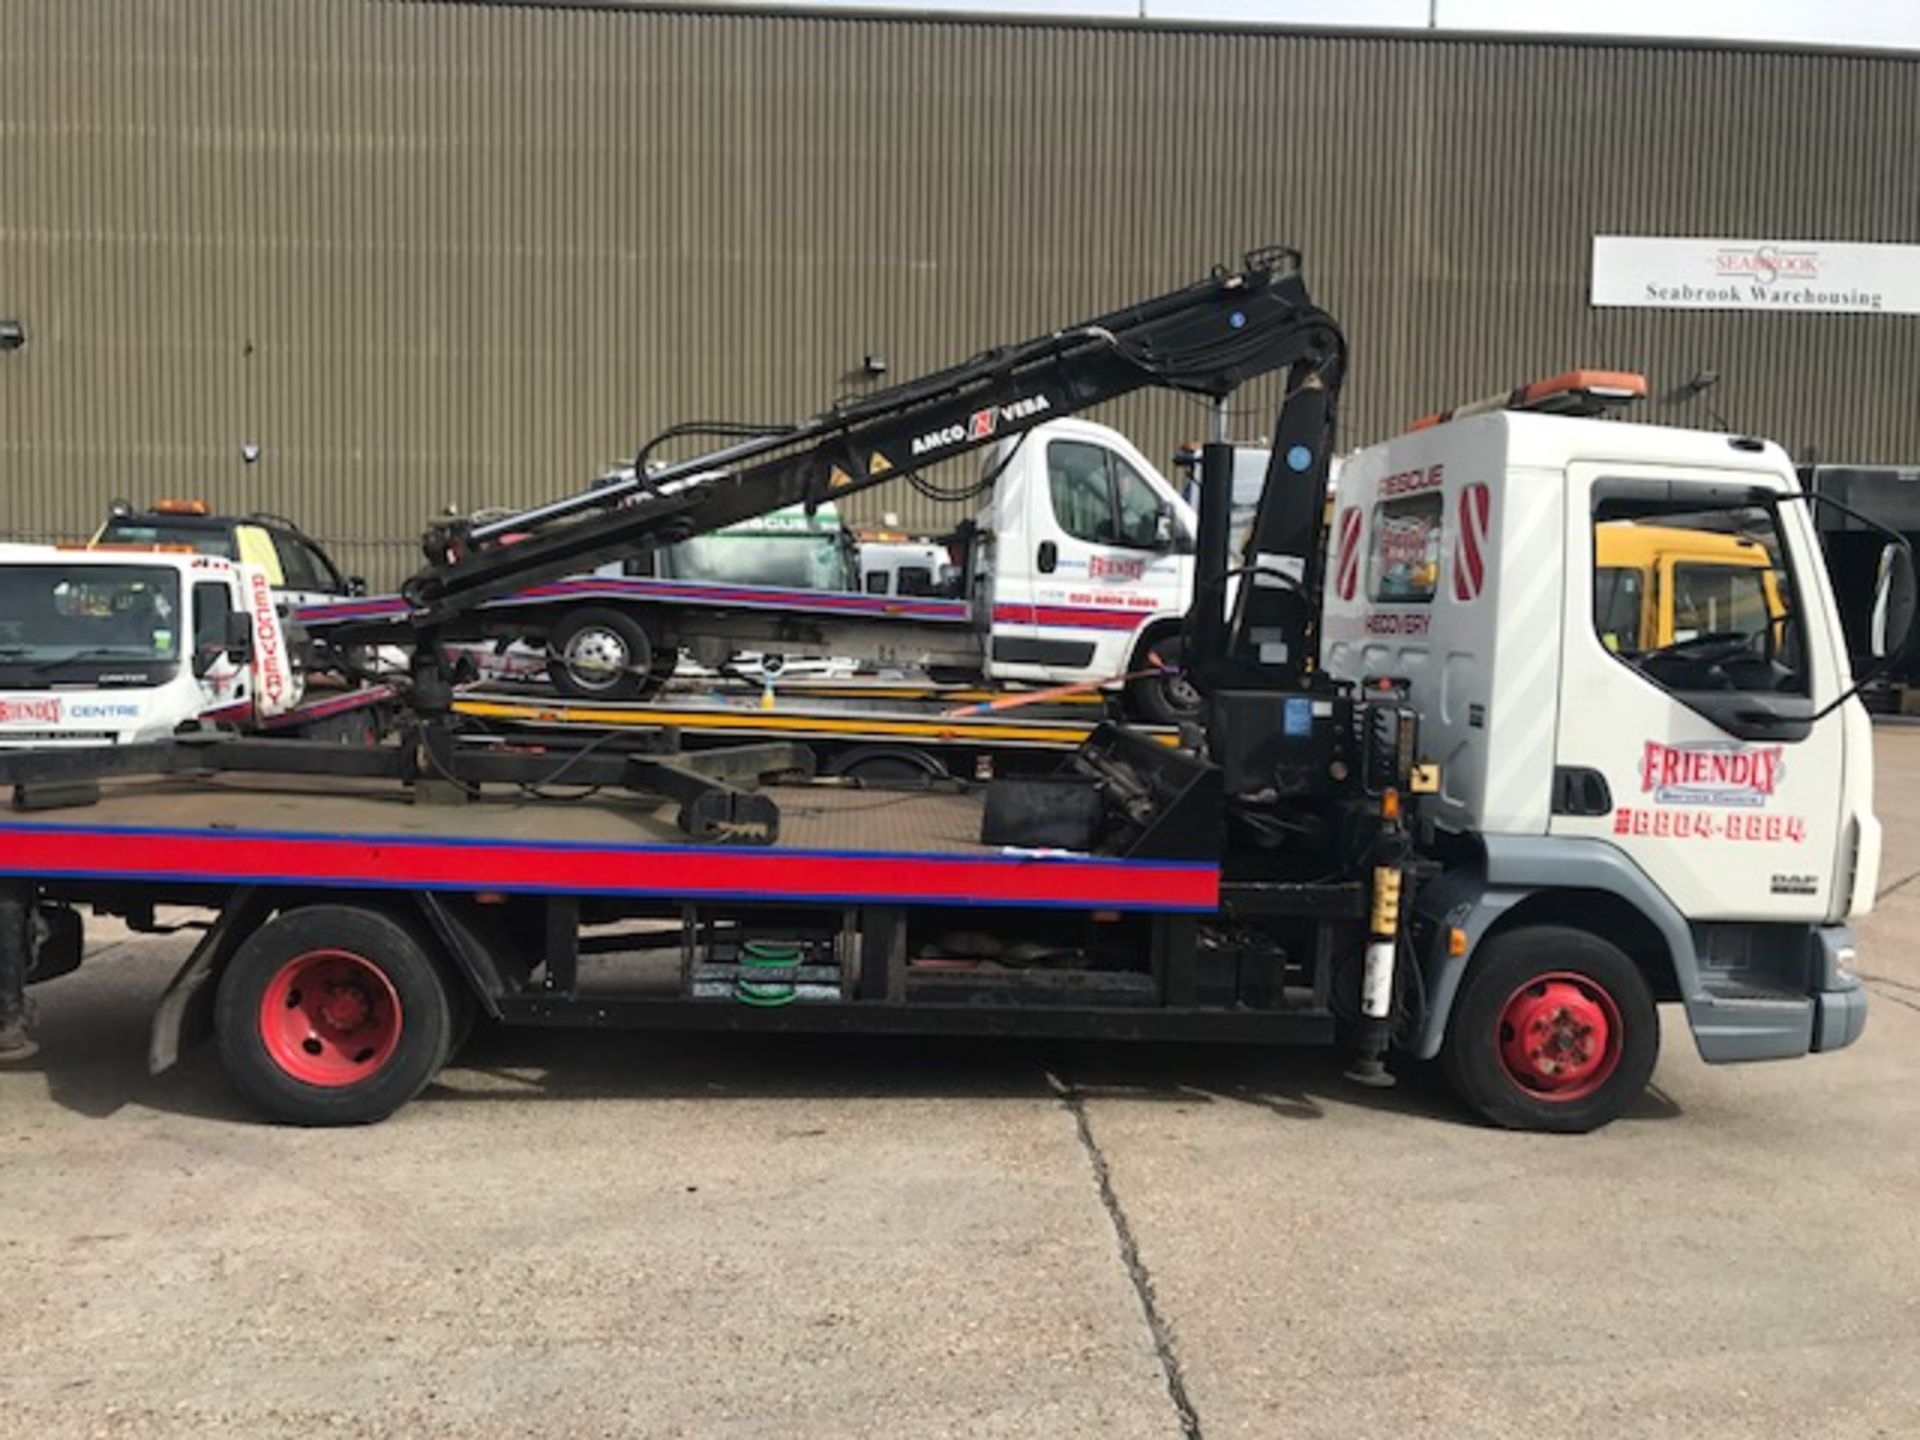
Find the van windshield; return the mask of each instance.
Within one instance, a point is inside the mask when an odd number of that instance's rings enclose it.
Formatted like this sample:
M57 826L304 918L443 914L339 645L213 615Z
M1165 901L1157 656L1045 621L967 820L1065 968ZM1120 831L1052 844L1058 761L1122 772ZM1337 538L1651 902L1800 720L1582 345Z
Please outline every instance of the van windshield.
M131 564L122 566L27 564L0 567L0 673L11 686L89 678L131 666L145 672L154 664L177 664L181 637L178 574L170 568Z

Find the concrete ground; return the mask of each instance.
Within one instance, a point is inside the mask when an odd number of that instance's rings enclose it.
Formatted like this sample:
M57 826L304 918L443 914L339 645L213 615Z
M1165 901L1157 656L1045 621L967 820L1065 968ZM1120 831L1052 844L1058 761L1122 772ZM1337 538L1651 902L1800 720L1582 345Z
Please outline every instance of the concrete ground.
M1884 1436L1920 1434L1920 956L1920 730L1880 734L1886 895L1864 931L1874 1008L1865 1039L1847 1052L1776 1066L1708 1070L1673 1023L1652 1094L1634 1116L1591 1138L1516 1137L1470 1124L1431 1083L1379 1095L1342 1085L1331 1055L513 1034L481 1036L460 1066L393 1122L357 1132L302 1132L259 1124L233 1101L209 1052L158 1081L142 1072L146 1016L184 942L129 940L42 992L44 1053L0 1074L0 1434L885 1436Z

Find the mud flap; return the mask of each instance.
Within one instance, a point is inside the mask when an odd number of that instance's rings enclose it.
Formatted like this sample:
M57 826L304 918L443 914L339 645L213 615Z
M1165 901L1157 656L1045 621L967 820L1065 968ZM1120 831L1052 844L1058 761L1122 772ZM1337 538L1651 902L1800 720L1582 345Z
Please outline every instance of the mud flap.
M173 1068L187 1050L212 1036L214 1002L219 978L238 945L271 914L272 905L260 891L249 888L236 891L169 984L156 1007L150 1032L148 1070L154 1076Z
M31 952L29 926L32 913L33 890L30 886L18 881L0 884L0 1053L30 1051L26 981Z

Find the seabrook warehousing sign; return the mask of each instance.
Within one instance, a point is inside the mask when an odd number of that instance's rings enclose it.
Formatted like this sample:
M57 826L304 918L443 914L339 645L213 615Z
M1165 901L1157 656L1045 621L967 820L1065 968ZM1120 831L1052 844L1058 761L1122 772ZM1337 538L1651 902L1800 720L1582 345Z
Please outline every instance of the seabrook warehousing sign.
M1920 245L1771 240L1596 235L1593 242L1591 302L1594 307L1622 307L1909 314L1920 314Z

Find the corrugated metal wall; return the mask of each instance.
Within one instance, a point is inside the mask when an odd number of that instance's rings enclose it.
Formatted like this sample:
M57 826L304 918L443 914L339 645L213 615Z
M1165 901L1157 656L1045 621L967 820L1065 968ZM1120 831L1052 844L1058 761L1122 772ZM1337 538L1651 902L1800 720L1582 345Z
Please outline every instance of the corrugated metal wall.
M28 346L0 357L0 531L36 536L87 531L111 496L193 495L296 515L379 582L411 568L413 535L442 507L527 501L574 488L664 423L694 416L785 420L856 387L861 356L885 354L896 378L1186 280L1252 243L1284 240L1307 250L1311 283L1354 340L1347 437L1361 443L1430 408L1578 361L1647 369L1666 388L1711 365L1726 377L1709 399L1733 423L1834 460L1920 460L1920 319L1589 310L1589 237L1600 232L1920 241L1920 63L1913 59L1540 43L348 0L0 0L0 315L25 321ZM1159 396L1116 407L1111 417L1157 455L1204 424L1189 402ZM942 520L903 488L864 508L928 526ZM1248 395L1243 433L1262 426L1270 391Z

